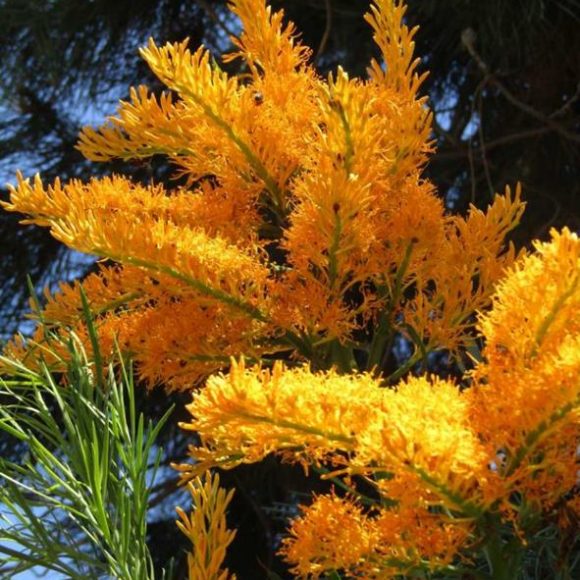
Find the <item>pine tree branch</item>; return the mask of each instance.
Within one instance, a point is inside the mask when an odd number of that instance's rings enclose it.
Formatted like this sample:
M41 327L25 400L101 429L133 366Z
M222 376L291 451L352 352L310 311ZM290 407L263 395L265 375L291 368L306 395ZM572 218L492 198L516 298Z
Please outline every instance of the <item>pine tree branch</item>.
M568 139L580 143L580 136L569 131L559 123L555 122L553 117L548 117L531 106L523 102L512 93L505 86L490 69L475 48L476 35L472 28L466 28L461 35L461 41L483 74L486 81L494 85L503 96L513 105L530 116L536 119Z

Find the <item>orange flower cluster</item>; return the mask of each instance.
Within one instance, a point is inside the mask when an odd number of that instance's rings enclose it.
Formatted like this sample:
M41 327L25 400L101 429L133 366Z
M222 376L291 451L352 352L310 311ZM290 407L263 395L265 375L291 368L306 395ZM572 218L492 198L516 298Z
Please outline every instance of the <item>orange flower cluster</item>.
M480 438L489 451L501 451L504 465L500 469L511 487L519 489L529 502L542 509L562 508L562 498L580 484L580 279L580 239L565 228L561 233L553 231L551 243L535 243L536 253L523 259L501 283L493 299L493 308L480 317L480 329L486 338L485 359L473 372L474 385L468 394L472 401L473 419L478 426Z
M152 40L141 55L169 91L156 96L139 86L102 128L84 128L78 148L91 160L102 161L166 155L184 185L174 188L137 184L118 176L48 185L19 176L5 209L26 214L26 222L46 227L64 244L109 261L82 282L62 286L35 315L42 323L32 340L15 339L7 348L8 354L28 364L39 358L57 369L68 362L51 337L72 334L91 347L93 325L100 338L98 362L114 358L117 348L133 357L142 380L171 389L192 389L210 377L188 407L193 419L183 427L198 433L203 445L189 448L194 464L179 466L185 481L213 467L231 468L276 453L288 461L332 468L331 476L353 497L319 496L292 525L282 551L299 576L317 578L338 568L355 577L381 578L453 568L462 553L491 543L490 531L510 521L522 538L528 531L521 514L557 515L565 528L577 513L580 376L580 241L566 229L526 258L505 242L524 210L519 188L496 197L485 213L473 207L465 217L447 215L432 185L420 174L430 152L430 112L418 92L422 79L413 55L415 31L404 25L405 7L397 0L374 0L367 15L382 61L370 63L368 79L351 79L343 69L323 80L309 62L310 51L297 40L294 27L262 0L231 0L231 8L243 30L226 62L241 59L239 75L226 74L203 47L192 52L185 42L158 47ZM466 379L465 389L436 378L412 377L389 389L388 356L397 333L406 337L415 349L404 371L441 348L457 357L484 337L484 359ZM181 513L181 526L216 579L229 541L222 512L228 502L213 479L192 492L199 516ZM195 556L190 562L190 578L207 574ZM495 544L492 574L502 563L501 542ZM373 492L362 503L357 481ZM218 527L205 529L211 513ZM87 325L87 304L95 320ZM210 543L219 557L208 554Z
M480 317L479 328L486 339L485 358L471 373L471 386L461 391L455 383L415 376L386 389L380 379L367 374L340 375L335 371L313 372L307 367L285 368L278 362L271 371L234 362L228 375L212 376L188 407L193 419L183 427L199 433L203 446L190 448L193 464L179 466L184 481L212 467L231 468L241 463L258 461L273 452L285 460L304 465L329 465L342 487L351 489L353 499L320 495L293 524L282 551L300 577L317 578L339 568L354 577L385 578L420 570L442 569L453 563L459 553L487 543L490 530L511 521L517 538L533 534L539 521L557 519L564 530L578 517L580 411L580 239L567 230L552 233L552 242L536 244L536 253L522 259L506 275L495 294L492 309ZM356 482L361 480L374 489L373 508L365 511Z
M347 573L350 578L382 579L392 577L398 577L403 573L438 567L444 567L451 563L459 546L464 542L469 531L469 525L458 526L424 510L383 509L376 517L367 516L355 502L332 496L318 496L312 504L304 510L304 515L293 521L289 537L285 539L281 553L294 564L293 572L300 577L317 578L337 569Z
M26 222L48 227L55 237L72 248L117 263L104 266L82 284L101 338L101 359L105 361L115 353L115 344L133 356L142 379L172 389L187 389L228 364L230 355L257 359L282 352L326 369L333 365L336 352L343 352L343 369L354 367L354 338L364 332L373 336L372 344L359 347L365 368L379 368L396 332L413 340L418 358L440 348L457 354L473 343L473 313L488 304L496 280L516 256L505 244L506 233L517 224L523 207L519 194L499 196L485 214L473 207L466 218L447 216L430 183L420 176L430 150L430 112L417 93L423 77L417 74L412 31L403 22L404 6L390 0L376 1L367 16L384 63L371 62L368 80L352 79L341 69L327 79L319 78L309 61L310 51L296 40L294 27L259 0L235 0L230 5L244 28L227 60L242 59L244 68L238 76L225 73L203 47L191 53L186 42L158 47L152 40L141 55L169 90L157 97L144 86L132 90L129 102L121 102L118 114L100 129L84 128L78 148L91 160L137 159L159 154L167 156L187 184L170 190L158 185L135 184L120 176L45 185L38 176L32 182L20 176L4 209L26 214ZM36 314L57 333L73 332L88 342L78 284L72 284L47 300L46 312ZM45 349L46 327L26 344L17 339L8 351L21 358ZM55 368L64 362L53 356Z

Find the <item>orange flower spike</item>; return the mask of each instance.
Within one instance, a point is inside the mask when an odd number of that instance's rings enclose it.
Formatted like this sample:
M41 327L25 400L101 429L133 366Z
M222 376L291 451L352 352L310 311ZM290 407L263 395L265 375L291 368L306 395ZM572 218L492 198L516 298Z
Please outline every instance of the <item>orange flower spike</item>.
M233 490L228 492L219 487L219 476L206 474L203 478L198 478L187 485L192 499L192 511L188 516L181 507L176 509L180 519L176 522L179 529L192 542L192 550L187 556L189 580L235 580L235 575L230 574L228 570L223 568L226 551L236 535L235 531L228 530L226 519L226 510L233 496Z
M564 228L561 233L551 230L551 242L535 242L536 252L520 260L499 285L491 311L480 317L480 330L487 340L486 354L491 367L499 369L507 364L506 351L524 366L545 361L558 353L558 349L567 341L580 334L580 242L577 235Z
M196 296L185 296L174 298L165 296L153 307L145 309L135 320L130 333L124 334L128 347L133 353L139 376L151 386L162 384L169 390L190 390L209 375L228 365L230 356L244 355L258 359L269 348L255 344L264 333L263 325L248 317L216 304L204 303Z
M357 79L350 79L347 73L339 67L335 75L329 75L328 82L321 89L321 104L323 129L320 130L319 155L329 157L335 169L359 176L364 181L370 181L370 173L376 178L381 172L380 160L383 153L384 135L383 131L385 119L373 115L376 96L369 85ZM375 166L368 163L369 158L374 158L380 165Z
M571 417L562 425L554 426L541 435L540 441L536 444L527 457L522 460L520 466L512 472L506 460L505 468L509 469L509 474L505 483L505 488L511 490L515 489L524 496L529 504L546 512L563 503L563 498L572 496L580 483L579 463L580 457L577 443L580 439L580 412L576 411L575 417Z
M258 79L261 73L285 75L306 67L312 50L298 42L295 26L291 23L283 25L284 11L273 12L264 0L230 0L230 10L240 18L243 29L240 39L233 36L232 40L239 50L223 59L227 62L242 57L252 72L254 79Z
M444 237L438 245L436 238L430 241L429 253L415 271L414 258L421 257L421 248L414 249L410 270L417 272L417 295L404 306L403 322L412 326L417 336L421 338L427 352L445 348L453 355L473 342L473 314L489 306L493 290L506 269L512 265L517 256L512 245L506 247L505 237L518 224L525 205L521 200L519 185L513 197L508 187L504 196L498 195L485 213L472 206L467 218L457 217L444 219ZM402 333L408 332L403 325Z
M45 304L41 313L35 312L34 303L30 317L36 319L40 316L44 324L53 325L73 325L84 317L81 295L81 288L84 293L92 313L98 315L125 307L134 308L139 305L156 298L162 293L158 281L154 279L142 269L131 267L121 267L117 266L109 267L101 266L98 272L92 273L83 279L82 283L78 281L71 283L61 283L57 292L52 294L47 287L44 291Z
M199 227L180 226L163 211L153 207L156 197L163 197L163 189L150 191L138 186L134 187L124 178L94 180L85 186L75 180L63 187L58 180L45 191L38 177L32 187L27 180L21 179L18 188L11 188L11 202L3 204L9 211L20 211L31 214L29 221L49 227L54 237L74 249L171 276L188 284L203 294L223 299L253 315L257 315L251 304L242 305L244 301L257 302L262 300L262 290L268 275L266 267L261 264L255 250L245 251L217 236L211 236Z
M247 86L240 103L240 122L245 128L248 143L278 188L277 210L283 214L287 212L287 197L291 179L296 171L308 164L311 144L314 140L319 114L317 100L320 82L312 66L308 63L311 51L297 40L295 26L291 23L283 24L283 11L274 12L263 0L235 0L230 3L230 10L240 18L242 29L240 37L230 38L238 50L223 57L225 63L241 57L251 72L252 80ZM271 186L267 184L268 189L272 192Z
M428 128L422 101L415 101L415 94L403 91L396 83L389 85L382 76L366 83L350 79L340 68L334 78L329 78L328 85L321 88L320 106L321 110L319 135L312 148L313 155L307 166L310 171L303 173L294 183L293 191L299 203L290 217L291 224L286 233L284 244L294 268L305 278L316 276L319 281L329 286L336 302L351 286L370 280L383 284L376 276L391 270L391 264L385 267L385 254L391 255L390 247L398 234L396 226L398 212L394 209L393 190L399 197L401 191L419 188L417 166L429 148L426 144ZM385 43L404 43L388 57L407 60L412 54L413 47L402 21L402 12L384 3L373 7L375 16L367 16L375 30L377 41L386 37ZM402 70L409 72L409 80L414 76L408 64L392 68L392 75L400 75ZM386 227L388 213L393 213L393 227ZM408 135L412 141L401 143L401 135ZM443 223L443 211L441 207L438 218ZM374 303L372 299L365 303L367 309Z
M393 568L390 573L398 578L406 572L411 572L414 567L426 569L436 572L440 568L450 565L467 542L472 528L471 523L464 520L455 521L445 515L430 510L426 507L418 505L400 505L395 507L381 510L375 521L375 525L379 539L377 551L383 558L399 563L398 568ZM388 567L384 572L389 573ZM378 578L384 577L378 574Z
M479 325L487 340L484 354L486 361L478 366L473 373L475 383L468 393L472 406L473 421L478 424L482 439L490 450L501 450L505 457L504 473L510 485L548 505L566 491L562 488L574 483L580 400L580 242L577 235L565 229L560 233L551 231L551 242L535 243L536 252L519 260L499 285L490 311L481 315Z
M97 131L87 127L81 136L80 149L91 158L100 160L117 156L124 158L141 157L161 153L168 155L194 180L209 174L232 180L233 176L247 174L248 166L264 183L274 197L278 196L298 164L297 153L305 148L301 146L314 125L313 70L301 67L292 74L292 68L278 72L282 75L265 83L257 77L255 87L242 86L235 76L228 76L213 63L208 52L203 47L192 53L187 47L187 41L159 47L152 41L140 52L160 80L178 93L178 100L173 104L168 96L163 96L158 103L154 97L149 96L145 86L131 92L131 103L122 103L117 117L110 118L110 124ZM276 13L270 22L270 10L260 1L263 28L256 29L256 12L253 6L239 6L240 14L250 12L252 16L244 21L248 28L241 36L253 46L259 41L267 52L272 46L264 41L284 37L288 42L282 42L280 50L304 53L299 60L305 62L307 49L295 47L287 32L279 30L280 18ZM277 143L284 143L286 148L273 146Z
M38 325L31 337L24 338L21 334L14 335L7 343L3 345L2 354L3 359L0 359L0 374L13 375L15 368L13 361L39 373L44 373L42 367L44 363L49 369L53 369L60 372L65 370L68 359L69 349L58 340L52 341L47 349L45 330Z
M361 281L369 276L365 255L373 238L369 220L365 213L369 208L369 185L342 171L331 171L324 173L326 162L323 162L320 173L308 175L295 184L295 194L301 202L291 215L291 225L287 231L284 246L290 254L289 259L305 278L309 268L314 267L321 281L334 290L343 289L344 282Z
M100 271L85 278L82 283L62 284L56 294L52 295L45 291L47 303L41 313L33 311L32 318L42 319L44 326L29 343L15 339L7 349L19 360L30 360L59 341L47 338L46 329L66 342L67 333L74 332L88 353L92 352L81 296L81 287L86 297L99 337L101 358L105 366L116 357L118 348L133 356L138 376L150 387L163 384L167 390L188 389L227 364L231 355L257 357L264 351L264 346L256 347L253 340L264 335L264 325L241 312L216 304L210 299L204 299L187 285L167 275L153 277L144 270L132 267L101 267ZM67 348L61 348L61 361L58 368L62 369L67 361Z
M190 144L196 142L195 138L201 134L200 119L196 119L196 123L187 123L187 112L180 106L174 104L170 93L162 93L159 98L150 94L146 85L130 89L130 102L121 101L118 110L118 116L108 117L108 123L97 130L87 126L81 131L77 147L87 159L98 162L105 162L115 158L130 159L149 157L159 152L174 156L194 153Z
M208 175L218 175L222 178L231 180L247 169L248 161L239 147L224 130L236 123L241 114L238 102L229 104L232 110L220 109L221 117L214 112L215 118L211 118L212 108L205 109L196 104L179 99L173 104L168 96L162 95L158 104L156 98L148 94L148 89L144 86L131 90L131 102L121 102L117 115L109 118L108 123L96 130L88 126L82 130L77 147L88 158L95 161L106 161L114 158L129 159L141 159L164 153L179 169L178 174L185 174L192 183ZM238 179L238 190L241 185L247 197L251 196L252 188Z
M347 573L355 573L372 553L378 543L379 537L371 519L363 513L361 507L350 501L333 495L319 495L309 507L302 507L303 514L292 521L288 537L283 540L283 546L279 553L292 565L292 572L300 578L310 578L317 579L334 570L341 570Z
M458 240L458 244L450 246L450 250L455 250L456 254L452 259L467 254L478 257L485 250L487 254L496 257L503 255L510 258L507 265L509 266L515 257L513 247L506 248L505 236L518 226L526 205L521 198L521 185L518 183L513 194L509 185L503 195L496 194L493 201L484 212L471 205L466 219L457 215L450 219L450 228L455 235L449 238Z
M410 30L402 21L407 8L400 0L374 0L370 8L370 12L365 15L365 19L373 29L373 39L381 51L385 66L385 68L374 59L369 69L370 76L376 82L391 87L400 92L408 92L414 96L426 75L419 76L415 71L420 61L414 58L414 45L413 38L418 30L417 26Z
M415 506L397 506L390 509L376 507L374 518L364 513L360 506L351 500L337 497L333 494L317 496L309 507L302 507L302 515L292 520L288 537L283 540L283 546L279 553L292 565L292 572L300 578L319 578L330 572L339 570L348 577L375 579L397 578L412 572L414 568L435 570L450 564L468 537L471 526L463 522L454 522L443 516Z
M309 271L297 265L294 269L271 286L272 305L271 312L271 318L278 327L312 336L328 338L343 338L349 336L357 324L355 315L348 305L336 300L336 296L324 282L311 274L307 277L301 274Z
M355 284L362 283L377 273L373 269L375 252L373 247L380 245L375 234L375 216L380 210L379 198L384 192L375 186L381 174L382 161L386 154L381 143L382 120L371 114L372 97L360 81L350 81L344 72L339 71L335 80L329 79L329 87L323 91L320 101L321 110L319 135L311 147L311 157L307 162L308 171L303 172L293 183L292 190L297 203L290 217L290 227L285 231L284 247L289 253L289 261L304 280L313 277L328 288L331 296L328 307L333 309L332 303L340 301L343 294Z
M474 396L486 410L480 419L490 432L521 433L529 432L558 409L575 402L579 394L580 354L580 243L576 235L565 229L560 233L552 231L552 241L547 243L536 243L536 252L518 261L499 286L491 310L480 317L479 326L487 340L484 352L487 362L478 366L474 373L476 380L485 379L489 386L479 386L472 390ZM509 391L505 391L506 380L510 385Z
M290 459L295 456L300 459L299 449L308 457L321 458L336 449L351 450L355 442L354 435L369 419L369 402L380 396L381 390L378 382L367 375L340 375L333 371L326 373L312 373L308 367L285 369L282 363L276 362L272 371L262 369L258 366L246 370L243 360L239 363L233 362L229 374L210 377L204 389L194 395L193 401L187 408L193 419L181 427L199 434L204 445L216 448L216 456L241 454L244 462L258 462L271 452L280 452Z
M245 205L231 196L225 196L223 190L202 185L198 191L193 192L179 189L169 192L161 185L142 186L120 176L93 178L85 184L75 178L64 184L58 179L51 185L45 186L37 174L32 182L18 173L17 187L9 186L10 202L1 202L5 210L23 213L31 216L22 222L43 226L49 226L57 221L92 214L99 219L106 220L118 214L129 214L142 221L167 220L178 226L203 228L214 235L225 231L243 246L255 240L255 235L250 228L255 228L258 223L257 216L251 216L248 200ZM235 235L227 219L236 216L239 230ZM210 203L212 211L207 210Z
M5 346L3 353L6 357L20 362L30 368L42 371L42 365L46 364L51 372L66 373L71 361L70 340L83 352L88 362L95 363L93 342L83 315L79 315L78 320L71 316L62 322L49 321L46 326L38 325L32 336L23 339L22 335L17 335L9 342ZM126 311L115 314L106 314L92 322L98 333L99 343L99 357L103 372L107 372L107 368L111 361L118 361L119 347L126 352L128 344L127 337L131 335L132 325L135 315Z
M248 104L248 100L241 97L245 93L240 88L236 77L231 77L210 63L209 53L202 47L192 54L187 47L187 41L177 44L169 44L159 49L152 39L147 48L141 49L141 54L155 74L170 88L178 92L187 107L197 111L216 132L216 138L212 141L213 148L221 149L220 156L224 155L229 159L225 169L226 173L243 174L246 166L265 184L279 210L283 207L282 195L276 177L271 175L260 156L252 147L250 136L250 129L244 103Z
M180 43L167 44L160 49L151 38L148 47L140 49L140 54L160 80L169 88L177 92L184 101L194 108L205 112L227 110L234 108L237 101L238 91L238 81L236 77L230 77L216 66L212 65L211 56L205 48L201 47L192 53L188 48L189 40L185 40Z
M365 18L374 30L373 39L382 52L383 64L373 60L368 72L378 93L376 101L376 110L388 117L398 117L402 120L397 128L397 141L398 145L393 169L405 172L411 171L422 165L426 160L425 155L432 151L432 144L429 140L431 129L431 113L426 106L426 98L416 98L419 89L428 72L420 75L416 72L420 59L414 57L414 46L413 38L419 28L409 29L404 23L403 18L407 7L399 0L375 0Z

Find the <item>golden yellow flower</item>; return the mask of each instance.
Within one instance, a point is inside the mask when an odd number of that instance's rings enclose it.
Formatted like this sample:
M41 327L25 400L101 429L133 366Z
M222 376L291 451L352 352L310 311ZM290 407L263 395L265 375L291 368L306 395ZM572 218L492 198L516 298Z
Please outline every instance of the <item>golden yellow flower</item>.
M138 375L151 385L163 385L168 389L190 390L213 372L228 366L230 357L244 354L250 358L258 358L266 349L259 341L264 332L263 324L221 305L200 303L198 297L184 298L160 300L154 307L144 309L122 334L126 350L133 353Z
M474 343L473 320L476 312L488 306L496 284L505 270L513 264L517 256L512 245L506 247L505 237L518 223L524 208L519 185L513 197L508 187L504 196L497 195L485 214L472 206L466 218L457 216L446 220L443 240L437 242L437 238L426 240L427 256L418 268L411 262L410 269L416 275L416 296L405 304L400 329L415 342L419 339L427 352L446 348L453 354ZM421 245L417 244L413 249L412 259L422 257ZM408 331L411 326L413 334Z
M223 465L222 458L232 455L238 458L227 467L243 462L255 462L274 452L281 453L285 458L298 461L323 459L336 450L351 450L355 442L355 434L369 419L369 404L380 395L379 383L368 375L340 375L333 371L325 373L312 373L308 367L286 368L278 361L272 370L255 367L247 370L243 360L237 363L233 360L229 373L210 377L205 387L194 395L192 403L187 407L193 419L181 427L198 433L204 446L212 450L218 464ZM194 460L197 454L192 450Z
M242 58L247 71L236 76L223 71L205 48L189 49L187 41L159 46L152 39L140 54L169 91L155 97L147 87L137 87L101 129L84 128L78 149L95 161L166 156L187 185L174 188L135 184L119 176L49 185L19 177L3 208L24 214L24 221L49 228L53 236L73 248L112 261L81 282L62 286L33 317L43 323L28 342L16 337L5 352L28 365L45 361L55 371L66 368L69 336L91 354L96 330L100 344L92 362L107 366L120 350L135 361L138 375L148 384L194 391L185 430L196 431L202 443L188 447L193 463L176 466L185 482L214 467L230 468L275 454L288 461L331 471L324 476L362 501L320 495L293 523L282 551L297 575L316 578L335 570L360 578L387 578L444 568L479 541L485 527L503 519L521 527L520 509L560 515L563 530L575 521L580 423L580 241L566 229L519 258L505 238L518 223L524 207L519 188L496 197L484 213L473 206L466 217L449 216L422 169L432 149L429 109L418 91L424 76L418 73L412 31L404 23L405 7L397 0L375 0L367 17L383 61L370 63L369 79L350 78L343 69L323 80L309 63L310 51L297 40L295 28L262 0L231 0L243 30L227 60ZM225 530L225 510L230 498L212 477L190 487L195 508L190 517L180 510L180 527L194 543L189 559L189 578L228 578L221 563L234 534ZM458 356L481 339L485 340L484 359L460 385L442 379L412 376L392 387L394 380L437 349ZM410 361L387 379L388 356L398 332L414 344Z
M469 536L470 524L454 522L445 516L414 507L377 508L375 516L366 515L361 507L351 500L340 498L333 494L318 496L309 507L302 507L303 514L292 521L288 535L280 552L292 566L292 572L301 578L319 578L335 570L349 576L372 579L393 578L412 573L414 569L432 570L449 565Z
M227 529L226 510L232 498L233 491L227 492L219 486L219 475L207 475L187 484L192 498L192 510L189 516L180 508L176 508L180 518L177 522L177 526L188 538L192 544L192 550L187 556L189 580L235 580L235 575L230 574L228 570L223 568L223 562L226 554L226 550L233 540L236 532Z
M471 424L469 400L451 383L415 378L400 384L396 390L382 388L379 381L363 374L340 375L333 371L315 374L306 366L286 369L278 362L272 371L258 367L246 369L243 362L232 364L229 374L210 377L204 389L197 393L188 408L193 420L181 426L199 434L202 445L201 449L190 448L191 457L205 467L212 464L230 468L240 463L259 461L272 452L285 459L304 463L327 461L343 467L347 473L408 472L429 496L430 505L442 505L473 518L479 517L489 497L495 498L496 475L489 468L490 454L480 443L476 426ZM195 474L197 470L195 463L192 469L182 468L185 473Z
M322 495L315 498L314 502L309 507L302 507L303 514L292 521L288 537L284 539L280 553L292 564L292 572L301 578L319 578L334 570L341 570L347 573L356 573L358 569L372 553L379 540L377 531L359 506L352 502L333 495Z
M18 187L11 190L11 202L4 205L11 211L23 211L31 216L27 221L50 227L54 237L77 250L115 260L122 263L139 266L157 273L166 274L184 282L202 294L208 296L218 296L227 302L251 313L253 308L252 303L260 300L268 273L254 250L241 248L216 235L211 235L198 225L179 224L180 220L166 215L156 206L157 198L166 199L162 190L149 191L139 187L135 188L124 178L96 180L85 186L75 180L63 187L58 180L45 190L38 175L33 185L20 177ZM115 201L118 194L124 202Z
M422 487L433 492L438 502L473 517L477 515L479 508L476 504L480 501L480 486L484 486L489 473L487 453L479 442L477 426L471 423L469 401L454 384L441 380L416 377L399 384L395 390L383 389L381 401L373 403L377 407L372 414L372 418L362 430L357 432L356 456L352 464L375 470L398 473L408 471L421 481Z
M480 330L486 336L485 361L472 373L476 383L467 393L472 402L473 421L477 424L482 439L490 451L501 452L505 458L503 471L509 485L529 494L531 499L548 506L575 485L577 471L576 452L579 433L578 410L580 406L580 240L565 228L560 234L553 230L551 242L535 244L537 252L519 260L500 284L491 310L480 317Z

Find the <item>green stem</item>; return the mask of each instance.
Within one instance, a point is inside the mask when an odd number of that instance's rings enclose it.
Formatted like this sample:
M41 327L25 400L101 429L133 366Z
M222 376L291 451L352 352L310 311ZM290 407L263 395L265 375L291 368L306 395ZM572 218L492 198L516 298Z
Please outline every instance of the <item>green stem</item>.
M358 367L354 356L353 349L341 344L336 338L330 345L330 362L331 366L336 366L342 373L349 373Z
M346 436L339 433L335 433L330 431L326 431L295 422L282 419L273 418L261 415L257 415L250 413L240 412L233 415L236 417L241 417L256 422L270 424L276 427L291 429L303 433L318 436L331 441L337 441L342 443L346 443L349 449L355 442L355 438Z
M383 353L391 335L389 322L390 318L384 310L380 316L370 347L367 365L367 369L371 370L379 366L383 357ZM380 367L376 370L380 372Z
M385 382L388 384L398 380L415 366L422 358L422 353L418 350L398 369L386 378Z
M438 480L422 468L412 465L410 467L417 475L443 498L449 501L451 505L458 509L467 516L477 520L481 518L485 513L481 507L470 501Z
M336 220L334 226L332 242L329 249L328 260L329 264L328 268L329 284L330 289L333 290L338 276L338 260L337 255L339 248L342 229L342 225L339 212L336 210L335 215Z
M338 487L352 495L356 496L357 500L361 503L368 506L375 507L379 504L379 501L373 499L361 493L357 489L346 484L344 481L337 477L324 477L331 472L329 470L321 466L312 465L312 469L326 480L331 481Z
M406 247L403 259L395 275L394 285L387 303L384 310L381 314L379 322L371 343L367 365L368 370L377 367L377 372L381 372L384 365L385 359L390 351L390 346L394 337L394 327L392 322L394 311L400 299L403 289L403 279L409 265L414 243L410 242Z
M80 294L83 312L84 317L88 332L93 352L97 382L98 386L102 389L105 385L103 370L103 362L101 354L99 338L93 322L93 314L90 309L89 303L85 292L82 286L80 286Z
M409 324L403 324L404 328L406 329L414 343L417 347L421 355L420 360L426 363L429 352L425 346L422 338L417 332L414 327Z
M293 348L299 353L311 360L313 356L313 347L309 337L303 334L298 334L294 332L288 330L282 338L283 342L289 345Z
M343 106L340 102L335 102L335 109L338 113L344 130L346 147L344 164L346 173L349 174L351 173L353 157L354 157L354 147L350 125Z
M485 540L484 552L486 556L490 570L490 576L495 580L515 580L520 576L523 553L521 544L518 539L508 542L503 542L500 531L500 523L497 517L493 517L488 519L484 528Z

